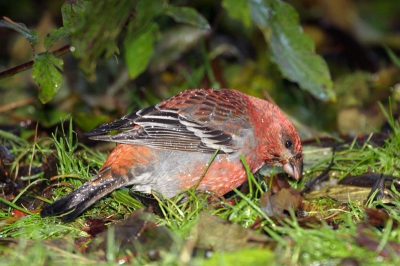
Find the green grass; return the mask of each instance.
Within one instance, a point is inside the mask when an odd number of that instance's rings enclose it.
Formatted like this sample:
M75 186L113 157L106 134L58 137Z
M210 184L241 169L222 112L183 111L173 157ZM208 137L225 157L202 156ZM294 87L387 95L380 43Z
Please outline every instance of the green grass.
M356 241L358 235L357 226L361 223L367 223L364 207L385 209L391 216L383 228L370 228L368 232L372 239L379 243L378 251L388 247L387 243L400 243L400 229L393 224L400 221L400 193L393 188L389 191L393 198L387 203L381 201L358 204L350 200L348 204L339 203L327 198L315 199L308 202L311 207L308 215L318 217L321 222L312 224L309 229L302 227L295 216L280 221L278 225L261 211L259 197L262 191L253 175L249 174L249 182L255 185L247 196L236 191L239 196L234 199L235 204L216 199L213 194L189 190L171 199L158 199L163 216L154 217L157 224L170 232L174 243L170 249L161 250L157 261L149 260L148 254L136 254L131 256L131 263L139 265L230 265L234 262L249 263L256 265L274 264L279 265L338 265L345 259L354 259L363 265L398 265L400 258L391 250L388 258L379 257L378 252L361 247ZM111 237L105 257L109 261L101 260L97 254L81 254L74 245L74 240L88 235L83 229L87 217L111 217L122 219L143 205L130 196L127 190L122 189L115 192L98 203L72 222L64 223L54 217L41 218L38 213L32 212L27 217L16 218L11 215L17 201L1 200L8 205L10 209L0 211L0 265L116 265L120 257L114 253L117 246ZM57 180L77 187L90 178L98 169L108 154L96 152L74 141L74 134L71 130L66 135L62 129L61 138L56 134L51 138L37 139L33 144L3 133L0 138L10 140L13 153L18 155L17 159L11 167L13 175L17 172L22 162L34 166L39 166L46 155L54 151L59 160ZM205 259L199 250L197 256L191 257L194 245L194 231L204 211L245 228L254 227L256 232L269 236L271 243L262 248L250 249L246 248L228 252L223 246L214 251L210 259ZM330 173L339 180L349 174L354 175L370 172L399 176L400 134L393 134L382 147L375 147L368 143L360 147L350 144L345 149L334 154L335 164ZM317 162L307 169L306 179L317 175L330 163L331 157ZM71 191L71 186L54 187L53 197L57 198ZM332 215L331 221L339 227L336 231L322 219ZM41 175L30 181L32 186L44 179ZM21 191L18 197L24 196L30 188ZM62 244L63 248L56 244L58 239ZM303 183L293 184L301 187ZM233 234L226 229L228 235Z

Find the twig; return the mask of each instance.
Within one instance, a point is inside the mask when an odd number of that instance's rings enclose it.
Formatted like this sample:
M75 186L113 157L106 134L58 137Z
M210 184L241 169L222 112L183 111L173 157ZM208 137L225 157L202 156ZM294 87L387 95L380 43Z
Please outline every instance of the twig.
M276 104L275 102L266 90L261 90L261 92L263 95L266 101L270 102L271 103L276 105Z
M18 101L2 106L0 106L0 113L1 113L12 110L13 109L17 108L21 106L24 106L31 103L35 102L37 100L34 98L28 98Z
M309 193L314 185L323 178L324 178L325 175L327 175L331 168L334 164L334 157L332 154L332 159L330 163L324 170L321 174L308 182L305 186L305 188L299 193L302 195L305 193ZM334 150L333 153L334 155Z
M14 26L24 31L25 33L26 31L27 30L20 26L18 23L17 23L11 20L10 18L3 16L3 19ZM35 43L34 45L30 39L26 39L29 41L31 48L33 56L35 53L35 47L34 49Z
M0 80L10 77L21 72L29 69L33 67L34 61L32 60L28 62L18 66L2 72L0 74ZM70 51L70 45L67 45L51 53L57 57L61 56Z

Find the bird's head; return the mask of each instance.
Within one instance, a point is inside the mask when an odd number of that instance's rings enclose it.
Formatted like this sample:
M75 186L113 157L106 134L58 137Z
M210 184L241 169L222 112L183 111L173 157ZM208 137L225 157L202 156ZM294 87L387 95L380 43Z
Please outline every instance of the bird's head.
M297 131L290 121L285 117L284 117L279 120L280 122L280 126L278 126L277 142L278 148L277 146L278 153L275 155L279 155L274 159L277 159L277 164L283 167L284 171L294 179L299 180L302 175L303 168L302 145Z
M283 168L286 173L292 177L297 180L302 176L303 169L303 165L302 148L299 138L296 131L296 136L284 136L284 138L280 140L281 151L282 151L280 158L279 163Z
M293 178L297 180L302 176L303 166L302 147L299 135L298 135L297 131L293 125L281 110L276 106L272 104L268 104L263 115L259 116L261 126L256 133L261 135L261 141L259 147L265 163L269 165L274 165L283 167L284 171Z

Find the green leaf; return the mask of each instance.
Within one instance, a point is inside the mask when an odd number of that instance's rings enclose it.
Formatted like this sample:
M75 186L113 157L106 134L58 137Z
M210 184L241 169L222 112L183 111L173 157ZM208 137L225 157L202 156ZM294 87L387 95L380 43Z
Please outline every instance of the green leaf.
M45 37L44 42L45 49L47 50L55 43L61 38L69 36L70 30L69 28L62 27L60 28L51 30L49 34Z
M95 78L95 69L98 58L104 55L107 58L119 52L116 42L122 28L123 28L132 8L138 0L110 0L108 1L86 1L79 5L83 12L76 12L73 21L71 31L71 46L74 57L78 59L80 69L93 81Z
M333 83L330 77L330 73L327 65L323 58L316 54L314 44L311 38L302 32L299 22L298 15L290 5L280 0L249 0L249 4L253 20L261 30L270 47L272 60L276 63L285 77L290 80L299 84L303 89L307 90L317 98L323 100L335 100L336 97L333 88Z
M244 26L248 28L252 25L252 21L250 9L248 4L248 0L222 0L222 5L225 9L230 17L237 20L241 21L244 25Z
M158 30L158 25L154 23L149 27L140 35L135 38L127 38L124 43L125 51L125 60L127 65L130 78L134 79L136 77L146 69L154 50L155 36Z
M138 3L136 10L136 16L134 22L135 27L134 31L137 31L139 29L147 29L149 25L153 22L155 18L163 12L163 2L165 1L159 0L153 0L149 1L147 0L143 0Z
M38 38L35 30L31 30L27 28L25 24L21 23L17 23L7 18L7 20L0 20L0 27L5 27L10 28L18 32L23 35L26 39L30 40L29 41L32 45L36 45L38 40Z
M211 28L207 20L199 13L194 9L193 8L185 7L178 7L170 6L165 10L165 14L173 18L176 22L185 23L196 27L202 29L208 30Z
M61 9L61 11L63 22L63 26L69 28L71 28L74 24L76 18L82 15L83 15L85 9L83 8L85 4L85 0L76 0L72 1L65 1Z
M34 63L33 68L32 77L35 81L39 87L39 93L38 98L42 103L46 103L51 100L53 96L57 93L60 88L62 80L62 75L60 71L63 67L63 61L50 53L43 53L34 55Z

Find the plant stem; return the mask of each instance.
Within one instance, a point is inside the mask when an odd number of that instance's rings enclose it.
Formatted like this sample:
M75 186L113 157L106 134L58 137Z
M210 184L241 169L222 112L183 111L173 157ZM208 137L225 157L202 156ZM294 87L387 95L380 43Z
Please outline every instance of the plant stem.
M0 80L10 77L21 72L29 69L33 67L34 61L32 60L28 62L10 69L2 72L0 74ZM63 55L69 51L70 51L70 45L67 45L51 53L58 57Z

